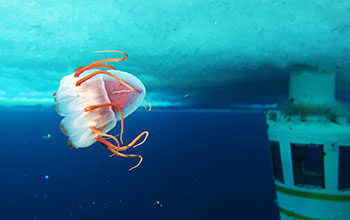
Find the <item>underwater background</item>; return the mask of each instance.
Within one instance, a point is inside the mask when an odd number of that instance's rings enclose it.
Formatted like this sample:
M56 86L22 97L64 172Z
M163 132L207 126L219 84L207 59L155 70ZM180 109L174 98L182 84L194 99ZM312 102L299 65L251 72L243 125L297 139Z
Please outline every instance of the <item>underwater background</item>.
M279 219L270 153L267 141L266 109L275 108L288 97L288 79L291 66L307 64L337 69L336 88L336 99L349 104L350 98L350 2L346 0L244 0L219 1L215 0L153 0L49 1L0 0L0 129L2 150L0 154L0 219L243 219ZM130 172L129 168L136 164L138 160L113 157L109 158L109 151L97 143L88 148L73 150L67 146L67 137L62 134L59 125L62 118L56 113L53 93L57 91L61 78L74 72L75 68L115 55L93 53L101 50L122 50L130 56L127 60L111 64L118 69L133 74L143 82L147 90L146 99L154 107L150 113L141 107L125 119L124 140L129 142L144 130L151 132L147 142L130 152L143 155L144 160L140 167ZM110 134L116 135L120 129L118 125Z
M52 108L12 108L1 109L2 121L7 129L1 128L3 150L0 156L1 177L0 192L0 212L2 219L178 219L278 219L278 210L276 206L271 163L266 138L266 123L262 112L250 111L188 111L156 110L149 112L141 108L125 119L125 141L130 141L143 130L148 130L150 135L146 143L128 153L140 154L145 158L140 166L131 172L127 170L136 164L138 159L113 157L109 159L110 152L99 143L85 149L72 149L67 146L67 139L61 132L58 125L61 119ZM10 117L17 117L16 122ZM114 129L111 134L118 133Z

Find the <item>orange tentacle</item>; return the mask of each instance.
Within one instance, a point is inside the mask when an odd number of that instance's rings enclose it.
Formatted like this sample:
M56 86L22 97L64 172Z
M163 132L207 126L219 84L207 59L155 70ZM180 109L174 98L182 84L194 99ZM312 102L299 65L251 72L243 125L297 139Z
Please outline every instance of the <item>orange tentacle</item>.
M111 135L116 138L121 135L119 134L115 134L117 135ZM109 137L104 137L104 139L112 139Z
M85 69L85 71L90 69L99 68L105 68L109 69L116 70L113 66L106 64L101 64L93 66L92 66L87 69ZM77 72L78 71L82 68L85 68L83 67L79 67L73 72Z
M86 81L96 75L101 74L105 74L110 76L116 79L121 83L126 86L126 87L130 89L130 92L135 92L135 91L130 85L126 83L121 79L113 74L107 71L101 70L97 70L99 71L96 71L80 79L76 82L76 86L79 86Z
M131 143L125 146L119 147L119 149L118 147L119 151L124 151L132 147L134 148L141 145L147 140L149 133L148 131L145 131L143 132L136 137ZM144 134L145 136L143 140L143 141L138 144L134 146L134 145Z
M146 103L149 105L149 110L150 112L152 107L151 103L148 102L144 100L142 101Z
M136 158L136 157L140 159L138 163L134 166L129 169L129 171L130 171L136 168L142 163L143 157L141 155L137 155L131 154L130 155L121 153L115 150L115 146L106 140L102 138L98 137L96 137L96 140L100 142L102 144L114 154L121 157L128 158Z
M84 69L83 65L82 67L77 67L74 72L75 73L82 69L83 67Z
M109 69L116 70L116 68L110 65L106 64L100 64L93 67L94 68L105 68Z
M107 53L111 52L116 53L121 53L127 56L127 54L121 51L115 50L105 50L103 51L95 51L95 53Z
M125 55L125 57L119 58L109 58L96 61L93 62L86 66L81 68L77 68L75 72L74 77L79 77L80 74L86 70L91 69L98 65L102 63L113 62L122 61L127 59L128 57L129 56L125 53L121 51L111 50L107 50L109 51L96 51L96 53L105 52L113 52L120 53L124 55Z
M126 146L127 147L126 149L130 148L131 147L135 148L136 147L141 145L147 140L149 133L148 131L144 131L138 135L131 143ZM142 141L136 145L134 144L144 135L145 135L144 139L142 140L144 141ZM122 146L121 148L123 148Z
M111 138L116 141L117 145L118 146L114 146L117 151L118 151L122 150L120 148L120 144L117 138L112 135L107 134L102 132L99 130L94 126L90 126L91 130L96 134L100 136L105 136L109 138Z
M116 94L126 92L133 92L130 90L119 90L117 91L113 91L112 94Z
M111 103L104 103L102 104L91 106L84 108L84 110L85 112L93 110L97 108L100 108L106 106L110 106L114 107L119 111L121 119L121 126L120 139L122 144L123 144L123 140L124 124L124 116L121 108L117 104Z

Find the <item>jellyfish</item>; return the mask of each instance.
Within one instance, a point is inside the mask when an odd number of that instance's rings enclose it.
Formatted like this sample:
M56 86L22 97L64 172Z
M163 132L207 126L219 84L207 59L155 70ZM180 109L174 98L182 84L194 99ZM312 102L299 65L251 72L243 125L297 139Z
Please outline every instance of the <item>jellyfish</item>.
M129 56L122 51L110 50L106 51L96 51L97 53L106 52L113 52L123 54L123 58L112 58L104 59L93 62L86 66L76 68L74 73L66 76L61 79L59 88L55 94L56 109L58 114L64 117L60 123L60 127L63 133L69 137L68 144L73 149L89 147L96 142L99 142L112 152L111 157L115 155L127 158L139 158L139 162L128 170L132 170L140 165L143 159L142 155L129 154L121 153L132 147L134 148L143 144L148 137L149 131L143 131L132 141L125 146L123 141L124 125L124 119L138 108L144 102L149 105L149 111L152 105L144 100L146 89L140 80L129 73L117 70L112 66L106 63L126 60ZM118 121L120 121L120 133L114 136L107 133L116 126ZM115 141L114 145L111 141Z

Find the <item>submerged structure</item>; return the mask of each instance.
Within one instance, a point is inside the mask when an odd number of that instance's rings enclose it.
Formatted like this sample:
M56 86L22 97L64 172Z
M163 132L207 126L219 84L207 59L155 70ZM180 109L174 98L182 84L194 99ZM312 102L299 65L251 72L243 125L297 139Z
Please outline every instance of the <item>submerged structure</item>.
M350 158L350 127L349 112L345 105L335 100L335 70L326 69L305 65L299 65L292 68L290 75L289 101L281 104L279 110L271 110L267 111L268 138L273 165L276 191L281 219L304 219L308 220L325 219L350 219L350 168L349 164Z

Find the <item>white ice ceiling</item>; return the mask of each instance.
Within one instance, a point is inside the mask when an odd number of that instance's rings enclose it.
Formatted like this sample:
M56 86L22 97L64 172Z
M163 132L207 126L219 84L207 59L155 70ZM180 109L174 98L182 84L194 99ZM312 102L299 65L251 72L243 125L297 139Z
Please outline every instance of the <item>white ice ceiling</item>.
M324 66L331 66L337 68L337 98L350 102L350 0L231 0L227 1L201 0L99 0L63 0L59 1L29 0L10 1L0 0L0 104L36 102L52 102L52 94L57 88L62 77L73 72L76 67L86 65L95 60L113 56L110 54L94 54L94 51L110 49L121 50L129 54L129 60L119 63L115 63L115 67L133 74L141 79L147 87L148 100L158 105L218 107L230 107L240 104L268 104L278 102L286 98L288 90L288 74L290 65L301 63Z

